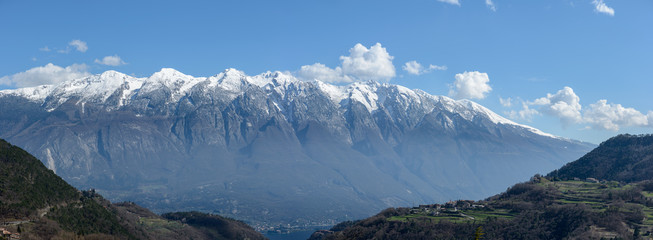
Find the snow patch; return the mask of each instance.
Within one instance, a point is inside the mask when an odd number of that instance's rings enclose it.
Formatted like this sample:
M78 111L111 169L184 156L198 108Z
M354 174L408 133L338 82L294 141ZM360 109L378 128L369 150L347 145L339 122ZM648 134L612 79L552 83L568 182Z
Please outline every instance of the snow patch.
M372 111L378 110L379 106L378 105L378 101L379 97L376 92L378 88L377 85L361 83L353 83L348 87L349 93L349 98L352 100L357 101L361 103L366 107L369 112L374 112Z
M445 96L434 96L418 89L412 90L405 87L386 83L382 84L373 81L352 83L344 86L329 84L318 80L308 81L300 81L290 73L277 71L273 72L267 72L254 76L247 76L244 72L231 68L209 78L189 76L171 68L164 68L147 78L136 78L114 71L107 71L101 74L63 82L57 85L46 85L34 87L0 91L0 96L11 95L22 97L35 102L46 102L45 109L50 112L69 99L78 99L77 103L82 105L82 112L87 102L104 103L109 111L114 110L122 106L130 104L131 99L140 94L163 89L170 96L163 96L167 103L175 104L196 89L201 91L212 90L219 92L223 95L213 97L232 99L246 91L250 87L259 87L269 95L276 94L282 98L273 98L274 106L279 110L283 109L284 103L279 101L294 101L286 98L287 93L293 96L312 93L306 89L317 89L334 103L342 109L347 104L353 102L360 102L371 113L380 109L389 101L399 102L399 106L388 106L387 111L394 115L396 111L406 111L410 108L422 112L428 113L437 108L442 111L446 111L458 114L466 120L471 121L481 116L495 124L511 125L522 128L539 135L560 139L560 138L531 127L519 124L507 119L476 103L468 100L455 100ZM108 99L118 97L118 102L109 104Z
M47 96L51 93L54 88L54 85L42 85L40 86L23 88L15 89L0 90L0 96L6 95L10 95L27 98L28 100L36 102L43 102Z
M56 168L54 160L52 156L51 150L48 148L46 148L46 156L48 165L47 168L51 170L56 174Z

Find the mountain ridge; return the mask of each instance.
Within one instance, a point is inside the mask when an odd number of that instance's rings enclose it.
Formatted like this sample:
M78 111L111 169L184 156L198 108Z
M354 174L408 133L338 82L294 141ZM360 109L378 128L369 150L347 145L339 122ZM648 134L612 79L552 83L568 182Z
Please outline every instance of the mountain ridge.
M158 212L174 210L199 210L240 217L263 224L295 222L299 217L304 224L327 224L351 218L347 209L355 209L353 215L364 216L382 208L421 202L444 201L454 198L482 198L501 191L516 181L526 179L536 173L548 172L585 153L593 145L572 140L555 137L530 127L514 123L471 101L431 95L420 90L411 90L399 85L363 82L342 86L332 85L319 81L303 82L286 73L270 72L250 77L232 68L213 76L196 78L171 69L165 69L146 78L136 78L113 71L65 82L58 85L0 91L0 135L42 159L44 163L78 188L94 188L113 201L135 201Z
M611 138L603 142L595 149L576 161L571 162L547 175L549 177L554 177L566 179L581 178L592 178L616 181L630 182L646 180L650 180L650 176L653 175L653 134L639 135L622 134Z
M137 78L113 70L109 70L102 73L57 84L6 90L0 90L0 95L12 95L26 98L38 103L47 103L49 98L60 97L56 104L48 104L50 110L57 107L72 96L80 98L75 104L82 104L89 101L97 100L97 95L101 95L103 101L107 101L109 97L123 90L121 100L125 100L135 97L131 94L138 94L144 87L146 92L155 90L154 85L160 84L172 90L177 90L172 93L171 102L178 100L180 95L187 95L196 85L208 82L207 87L218 86L230 91L242 91L243 84L249 84L272 90L280 94L282 90L290 84L308 83L316 86L330 97L334 102L341 105L347 94L351 100L356 100L361 103L371 112L378 110L375 102L379 97L372 93L380 87L397 91L399 95L426 96L438 101L456 105L448 105L449 109L456 107L461 111L461 106L481 112L494 122L518 126L527 128L538 134L563 139L531 127L513 122L472 101L464 99L459 101L443 96L435 96L418 89L411 90L400 85L388 84L389 83L380 84L374 81L352 83L348 85L332 85L318 80L302 81L289 74L277 71L264 73L254 76L248 76L236 69L230 68L220 73L210 77L195 77L184 74L172 68L163 68L149 77ZM118 107L126 105L121 101ZM91 94L83 94L89 90ZM123 81L115 81L120 78ZM112 107L107 110L114 110ZM75 91L81 89L85 91ZM79 94L83 96L73 96Z

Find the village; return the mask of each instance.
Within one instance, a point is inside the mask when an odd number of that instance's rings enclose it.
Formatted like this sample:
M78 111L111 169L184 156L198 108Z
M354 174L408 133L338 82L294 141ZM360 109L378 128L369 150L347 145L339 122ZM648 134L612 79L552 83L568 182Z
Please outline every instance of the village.
M444 204L436 204L420 205L416 207L411 208L410 213L413 214L423 215L430 216L439 216L442 214L457 214L464 218L474 219L474 217L463 214L461 211L465 210L476 209L482 209L486 206L478 204L474 201L470 200L457 200L455 201L450 201Z
M4 227L0 227L1 236L0 234L0 240L16 240L21 239L20 234L20 227L17 227L17 230L14 232L10 232L7 228L3 226ZM4 223L5 226L9 225L8 223Z

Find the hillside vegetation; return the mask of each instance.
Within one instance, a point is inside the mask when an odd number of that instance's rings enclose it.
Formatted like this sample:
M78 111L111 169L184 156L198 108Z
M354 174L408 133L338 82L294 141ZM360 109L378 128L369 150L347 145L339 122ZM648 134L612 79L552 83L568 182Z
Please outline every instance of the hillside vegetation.
M317 231L310 239L489 239L651 239L653 230L653 173L650 166L653 166L653 135L620 135L607 141L580 159L544 177L536 175L529 182L516 184L503 193L481 201L458 200L443 204L423 205L411 208L390 208L370 218L354 222L344 222L327 231Z
M206 214L196 218L193 223L207 223L200 227L194 227L184 219L165 219L133 203L127 202L112 204L93 190L80 192L68 184L27 152L0 139L0 223L3 223L2 228L23 239L246 239L265 239L262 235L242 222ZM214 224L211 219L220 219L220 224ZM171 213L170 215L182 215L186 213Z
M653 179L653 135L629 135L625 134L614 137L600 144L601 145L576 161L569 163L563 167L550 173L548 176L564 179L573 179L574 177L583 179L591 177L592 178L618 181L631 182Z
M599 239L603 238L636 239L649 236L653 228L653 182L649 181L633 184L621 184L617 182L593 183L578 181L550 181L545 178L536 178L532 182L517 184L504 193L482 201L456 201L445 204L424 205L412 208L395 208L387 209L375 216L361 221L342 223L330 231L322 231L314 233L312 239L472 239L481 231L484 239Z

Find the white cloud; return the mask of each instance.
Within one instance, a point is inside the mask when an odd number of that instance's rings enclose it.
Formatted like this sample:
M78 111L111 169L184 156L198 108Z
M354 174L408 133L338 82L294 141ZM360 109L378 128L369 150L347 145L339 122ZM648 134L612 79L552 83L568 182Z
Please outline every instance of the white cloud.
M424 68L419 62L415 61L408 61L410 62L406 62L402 68L404 70L410 74L417 75L428 73L434 70L445 70L448 68L445 66L441 66L430 64L428 68Z
M523 102L522 103L522 109L518 111L511 110L513 111L508 112L508 116L513 119L523 119L528 121L532 121L533 116L541 114L535 109L531 109L528 104L529 103Z
M632 126L639 127L653 127L653 111L649 111L646 115L633 108L626 108L619 104L608 103L607 100L600 100L590 105L583 110L580 103L580 98L574 93L572 88L568 87L564 87L555 94L549 94L545 97L539 98L532 102L526 102L522 111L517 112L513 111L509 112L510 117L523 117L528 115L529 105L533 105L540 106L539 111L552 116L558 117L565 126L571 124L591 124L586 129L593 128L593 129L617 131L622 127L628 127Z
M297 74L300 79L309 80L319 80L325 82L335 83L348 82L353 82L353 79L347 76L343 75L342 70L339 66L334 69L332 69L320 63L316 63L312 65L306 65L301 67Z
M592 2L595 6L595 11L601 13L608 14L606 15L614 16L614 12L615 13L613 8L609 7L605 4L603 0L593 0Z
M496 7L492 0L485 0L486 6L493 11L496 11Z
M47 46L46 46L42 48L39 48L40 51L49 52L52 50Z
M566 86L555 94L546 93L548 96L537 99L533 102L528 104L535 105L539 105L541 110L545 113L560 118L564 125L568 125L574 123L578 123L582 122L580 99L574 92L572 88Z
M73 41L69 42L69 45L75 47L77 51L82 52L86 52L88 49L87 43L83 41L77 39L75 40L71 40Z
M102 59L103 60L95 59L95 63L111 66L118 66L126 64L118 55L113 55L115 56L106 56Z
M407 72L414 75L420 75L423 70L423 66L419 63L416 61L408 61L410 62L406 62L402 68Z
M653 126L650 124L651 120L645 115L633 108L625 108L619 104L615 104L607 103L607 100L600 100L595 103L590 105L584 112L584 121L591 124L594 128L617 131L620 127L627 126ZM653 115L650 111L649 116Z
M502 99L504 98L499 97L500 104L505 107L511 107L512 105L512 100L509 96L507 99Z
M448 67L443 65L443 66L436 65L430 64L428 69L429 71L434 70L447 70L448 68Z
M386 80L386 81L395 76L395 68L392 62L393 57L389 55L386 49L382 47L380 43L377 43L369 48L369 49L358 42L350 51L350 56L341 56L340 58L342 62L342 69L344 74L354 76L362 80Z
M455 75L456 80L452 85L450 90L449 95L457 99L465 98L468 99L481 99L485 98L487 93L493 89L488 85L489 79L487 73L481 73L477 71L473 72L468 72L460 73Z
M373 80L378 81L387 81L396 76L395 68L392 62L393 57L387 51L380 43L373 45L369 49L359 43L349 50L350 56L340 56L341 66L332 69L320 63L302 66L297 74L300 79L307 80L319 80L327 82L347 82Z
M50 63L46 65L32 68L24 72L17 73L10 76L5 76L0 78L0 84L5 85L19 87L29 87L50 84L56 84L68 80L84 77L90 75L87 71L88 67L84 64L74 64L64 68Z
M438 0L438 1L454 5L456 5L460 6L460 4L459 0Z

